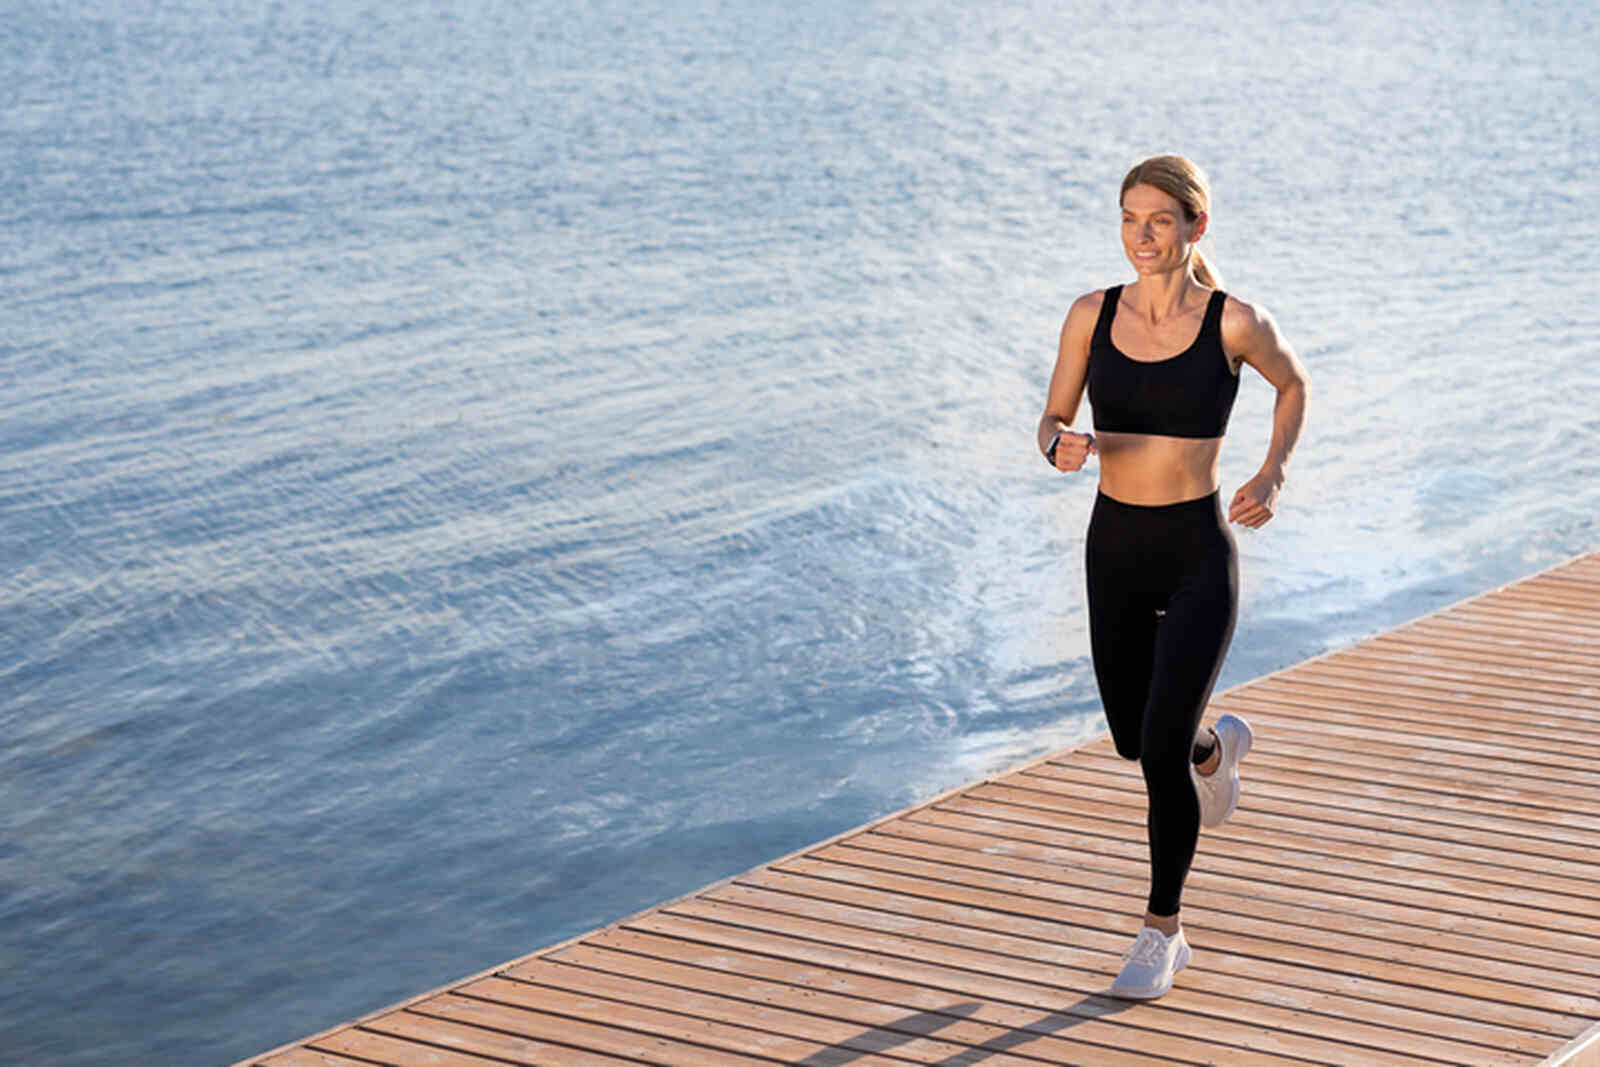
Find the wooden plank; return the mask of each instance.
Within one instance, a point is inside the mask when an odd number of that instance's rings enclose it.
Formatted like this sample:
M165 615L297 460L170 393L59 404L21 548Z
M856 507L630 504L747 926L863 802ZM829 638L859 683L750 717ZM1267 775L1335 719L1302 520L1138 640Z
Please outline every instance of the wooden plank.
M1355 885L1314 870L1235 862L1224 880L1238 883L1240 895L1252 894L1252 899L1273 899L1272 894L1291 895L1315 911L1347 908L1367 914L1402 913L1408 908L1440 913L1439 922L1449 924L1456 915L1476 922L1478 930L1488 929L1491 918L1497 931L1539 938L1559 928L1539 922L1540 909L1483 903L1442 893L1435 893L1396 884L1371 882ZM960 852L939 846L906 844L888 834L819 850L815 858L845 864L911 873L949 869L961 859ZM1042 892L1052 898L1076 899L1110 877L1094 871L1089 877L1062 871L1060 882L1051 883L1030 879L1004 879L1009 893ZM1009 865L999 858L985 868L956 866L957 880L966 886L983 887L1001 879L999 872ZM1582 915L1563 922L1580 939L1595 928L1592 916ZM1584 945L1592 957L1600 961L1600 938L1588 938ZM1144 889L1144 878L1130 879L1129 891L1138 894ZM937 855L935 863L916 860L917 852ZM1197 890L1208 884L1202 877L1208 871L1195 872ZM1563 937L1551 936L1549 941L1565 944ZM1276 869L1281 879L1270 877Z
M812 863L802 875L783 878L766 871L760 885L729 887L718 893L718 900L761 899L778 916L796 908L808 915L829 914L829 905L848 899L876 901L881 912L870 921L918 930L922 958L939 958L1009 974L1029 974L1078 996L1104 995L1117 970L1118 953L1131 937L1131 925L1124 934L1109 932L1120 919L1126 926L1126 901L1121 915L1099 910L1090 920L1101 926L1070 929L1070 944L1060 940L1069 933L1061 917L1037 913L1046 910L1020 903L1010 912L990 894L968 891L949 894L955 899L931 899L911 879L868 875L844 868L824 869ZM1433 1056L1449 1062L1520 1062L1484 1047L1366 1022L1369 1005L1354 1019L1325 1012L1333 999L1302 990L1275 988L1263 994L1259 985L1214 975L1196 964L1184 972L1184 982L1157 1003L1169 1010L1184 1010L1200 1017L1190 1032L1206 1032L1221 1023L1273 1031L1270 1043L1258 1033L1255 1048L1327 1062L1373 1063L1381 1049L1402 1057ZM1361 1054L1332 1059L1339 1044L1360 1047ZM831 872L855 876L829 886ZM775 929L785 929L782 920L769 916L766 921ZM758 897L736 892L741 889L768 890Z
M1600 1021L1564 1046L1544 1061L1541 1067L1600 1067Z
M1015 1051L1001 1047L1010 1030L971 1018L984 1007L977 1002L935 998L920 1008L896 1003L886 983L836 978L826 984L792 984L807 973L791 964L763 966L759 957L745 957L738 968L695 967L683 961L697 958L694 946L676 942L655 946L659 955L617 949L640 949L644 934L613 932L605 945L578 945L560 953L561 962L574 963L602 973L624 986L636 980L720 993L732 1001L742 1000L783 1010L785 1034L823 1033L839 1049L866 1048L913 1063L936 1063L967 1058L976 1048L987 1047L984 1062L1001 1067L1037 1067L1044 1052L1038 1047ZM1079 1031L1074 1034L1077 1049L1058 1042L1050 1048L1050 1062L1076 1062L1136 1067L1156 1057L1182 1063L1154 1048L1131 1053ZM717 962L719 957L702 951L697 957Z
M1392 672L1409 679L1447 685L1455 697L1463 691L1512 696L1527 695L1553 707L1575 730L1594 729L1592 712L1600 706L1600 679L1587 677L1563 667L1558 677L1547 671L1533 671L1521 666L1487 664L1464 657L1456 658L1433 652L1415 652L1371 646L1351 651L1339 659L1339 666L1371 676L1383 676Z
M768 1064L771 1060L727 1053L690 1040L637 1030L625 1025L627 1020L606 1018L604 1001L573 1002L554 999L542 1005L499 1003L460 993L448 993L431 998L411 1009L421 1014L470 1026L540 1040L564 1043L590 1054L618 1056L626 1061L692 1067L749 1067L753 1064Z
M1571 743L1560 729L1541 726L1538 717L1509 716L1495 723L1437 701L1400 700L1388 695L1377 696L1359 686L1337 686L1301 680L1297 677L1265 681L1245 692L1231 693L1215 703L1218 708L1252 706L1264 712L1312 722L1324 721L1360 725L1412 738L1421 743L1432 737L1445 744L1455 740L1473 742L1486 751L1500 751L1507 759L1558 769L1566 765L1584 768L1595 758L1594 746Z
M1318 967L1332 973L1392 979L1425 989L1438 989L1476 998L1484 1003L1531 1007L1566 1017L1589 1018L1600 1016L1600 990L1581 994L1550 988L1552 972L1544 968L1520 966L1496 959L1486 960L1413 943L1402 945L1373 936L1352 936L1314 924L1294 926L1253 916L1242 921L1235 916L1244 909L1231 900L1225 881L1210 887L1203 873L1196 880L1198 898L1186 915L1194 930L1207 931L1205 943L1214 946L1224 941L1239 953L1263 956ZM1130 878L1139 873L1130 858L1119 873ZM1522 1017L1515 1025L1533 1025L1531 1017ZM982 825L984 821L962 817L968 823Z
M1549 610L1535 610L1523 605L1478 603L1463 606L1454 613L1460 620L1483 624L1490 629L1513 630L1530 635L1539 635L1551 646L1564 645L1581 648L1592 648L1600 643L1587 620L1571 619L1561 613Z
M1397 664L1387 664L1387 674L1376 670L1365 657L1353 651L1337 660L1308 664L1296 677L1331 684L1353 684L1370 692L1374 677L1385 677L1381 692L1384 697L1407 696L1426 701L1439 701L1462 707L1479 719L1501 719L1500 712L1521 712L1528 716L1555 717L1564 727L1581 729L1587 714L1600 709L1600 701L1590 686L1554 684L1549 686L1530 686L1463 671L1451 671L1439 666L1427 671ZM1584 743L1597 744L1593 740L1582 738ZM1491 707L1497 714L1485 714Z
M436 1047L354 1027L318 1038L313 1047L317 1050L335 1052L371 1062L399 1067L504 1067L502 1061Z
M1321 991L1376 997L1395 1004L1554 1034L1567 1030L1587 1019L1587 1014L1555 1013L1486 1004L1477 999L1453 996L1446 988L1450 980L1437 981L1427 991L1384 987L1393 979L1388 966L1367 964L1360 976L1353 976L1332 965L1309 969L1279 960L1273 945L1260 943L1250 946L1251 961L1233 960L1238 973ZM1054 878L1050 866L1010 856L998 857L885 833L829 849L831 859L882 869L918 873L931 879L939 872L951 880L1050 901L1077 899L1083 884ZM1217 925L1225 932L1227 919L1214 917L1219 909L1194 907L1187 917L1192 930L1200 931Z
M1475 820L1456 814L1440 806L1413 802L1393 794L1399 792L1372 786L1361 793L1341 794L1309 787L1294 787L1257 777L1248 794L1248 810L1253 813L1277 811L1310 824L1332 822L1368 826L1410 836L1424 836L1443 841L1486 842L1509 851L1584 864L1592 862L1597 833L1580 828L1547 826L1531 821L1485 816ZM1078 768L1065 768L1065 774L1029 774L995 784L1042 795L1057 807L1076 806L1088 801L1117 802L1138 808L1143 800L1134 791L1109 789L1101 779Z
M1212 710L1220 714L1230 711L1277 730L1321 731L1358 739L1395 744L1428 752L1492 757L1502 772L1513 777L1560 781L1588 787L1600 780L1600 771L1580 763L1588 754L1560 752L1557 745L1545 747L1522 743L1515 734L1489 735L1460 727L1460 719L1412 724L1391 719L1379 720L1363 704L1345 699L1330 699L1320 694L1288 691L1266 694L1253 691L1229 694L1213 703Z
M371 1067L372 1060L358 1060L328 1052L322 1052L302 1047L297 1047L284 1052L275 1054L263 1059L248 1061L253 1065L258 1064L262 1067Z
M1224 849L1210 849L1204 839L1191 871L1191 878L1247 876L1282 865L1285 869L1319 871L1342 882L1437 890L1471 898L1498 899L1504 895L1505 881L1485 879L1476 867L1416 856L1408 862L1390 852L1381 863L1368 859L1374 850L1315 850L1257 843L1249 837L1235 835ZM992 818L974 818L951 808L900 821L879 831L884 835L945 844L978 852L975 863L987 863L990 857L1020 858L1048 865L1055 875L1068 881L1114 872L1147 874L1146 851L1138 842L1113 839L1112 848L1100 847L1084 855L1069 841L1035 844L1057 834L1053 831L1026 832L1029 828L1003 824ZM1533 879L1534 885L1518 889L1517 900L1524 904L1553 901L1570 914L1593 916L1593 893L1574 899L1552 875ZM1473 871L1469 878L1457 873L1458 867Z
M964 916L961 910L936 912L926 919L920 913L928 909L913 904L910 911L885 913L885 908L896 904L882 893L869 890L813 898L750 886L728 887L725 899L687 901L671 914L735 925L741 912L752 915L751 933L784 933L814 938L833 950L850 944L871 952L874 958L890 958L898 953L922 966L937 961L946 966L953 982L958 974L970 980L972 970L983 970L984 952L1003 957L1016 954L1017 935L1041 936L1039 925L1007 920L974 933L963 929L954 938L945 919ZM1048 950L1028 945L1025 959L1069 963L1085 969L1103 968L1106 984L1114 974L1117 945L1127 943L1124 935L1107 933L1101 940L1085 937L1081 946L1074 930L1074 942L1052 941ZM1396 961L1441 969L1462 968L1463 960L1429 944L1394 946ZM1250 920L1235 935L1258 938L1278 953L1290 952L1298 942L1290 939L1298 931L1260 920ZM1000 982L1021 978L1007 959L991 964L985 976ZM1106 925L1121 917L1102 912L1092 919ZM1218 922L1217 929L1233 933L1231 915L1227 923ZM1332 945L1337 939L1325 936L1319 943ZM1088 930L1097 937L1104 932L1098 926ZM951 958L949 949L962 950ZM1103 985L1089 991L1103 993Z
M1374 686L1374 674L1339 663L1326 662L1308 665L1292 677L1298 688L1317 688L1363 705L1387 709L1387 714L1409 722L1423 721L1423 715L1447 713L1480 730L1504 733L1523 733L1522 727L1533 728L1526 737L1565 743L1591 755L1600 750L1600 741L1580 734L1572 737L1567 727L1578 700L1487 686L1434 680L1410 674L1386 676L1382 686ZM1262 691L1275 691L1289 681L1286 677L1259 682ZM1595 710L1591 701L1583 710Z
M868 838L850 842L851 846L871 847L885 840L940 846L942 850L934 855L954 867L993 870L1060 884L1066 888L1098 884L1105 878L1119 878L1138 886L1147 878L1147 870L1138 858L1096 858L1092 867L1062 863L1060 851L1019 842L1003 851L990 847L977 851L975 841L996 841L996 837L951 827L947 821L903 821ZM1477 985L1482 971L1468 962L1471 985L1480 999L1507 999L1560 1005L1560 1013L1582 1016L1600 1015L1600 995L1571 998L1542 989L1502 990L1498 998ZM1210 868L1202 863L1192 873L1194 890L1209 893L1227 893L1233 870L1220 862ZM1243 907L1243 901L1222 907L1212 901L1209 914L1192 913L1191 920L1227 929L1227 919L1220 916ZM1353 944L1347 937L1331 942L1341 952L1350 953ZM1320 965L1331 971L1342 971L1335 960L1323 958ZM1314 936L1309 940L1295 936L1297 946L1313 945L1322 939ZM1427 982L1437 988L1445 979L1432 973ZM1363 962L1361 973L1375 973L1374 964ZM967 825L984 825L974 820L967 820ZM1574 1019L1564 1019L1561 1025L1570 1025Z
M1348 684L1326 677L1298 676L1267 679L1246 692L1231 693L1214 704L1220 708L1249 702L1284 715L1358 724L1403 734L1470 741L1500 750L1510 758L1557 768L1569 763L1583 768L1595 755L1596 747L1571 737L1547 716L1502 709L1503 715L1486 716L1479 710L1433 698L1406 697L1389 691L1374 692L1370 686Z
M1239 899L1231 917L1245 923L1258 916L1270 918L1288 928L1309 923L1353 936L1372 936L1408 944L1423 935L1468 958L1482 956L1523 963L1540 969L1570 970L1575 964L1564 946L1553 950L1523 941L1511 942L1490 938L1492 953L1486 951L1486 942L1471 931L1462 932L1448 926L1434 927L1427 915L1417 915L1402 908L1387 908L1388 912L1400 916L1391 920L1361 905L1359 898L1347 898L1345 909L1326 907L1311 909L1306 906L1307 898L1297 892L1281 890L1270 884L1259 884L1237 893ZM1143 893L1124 895L1123 909L1140 904Z
M569 1044L507 1032L498 1028L466 1024L428 1012L427 1004L392 1013L370 1021L364 1026L368 1030L398 1038L520 1064L560 1064L564 1067L613 1067L636 1064L637 1060L583 1049Z
M1600 809L1600 791L1569 787L1565 796L1546 796L1532 790L1503 785L1501 775L1444 774L1413 769L1414 765L1401 764L1397 770L1366 762L1349 762L1325 757L1321 751L1283 744L1275 730L1270 745L1259 740L1251 755L1248 773L1252 781L1314 788L1349 796L1371 796L1376 788L1412 798L1419 803L1444 806L1457 813L1490 812L1539 825L1600 831L1600 816L1588 813ZM1126 773L1126 764L1111 751L1091 753L1065 764L1047 764L1032 771L1036 776L1068 781L1101 779L1107 782Z
M1481 669L1501 676L1534 679L1548 679L1555 673L1574 679L1600 680L1600 664L1581 654L1550 649L1542 642L1491 638L1480 629L1439 620L1437 624L1383 634L1369 639L1360 646L1370 651L1421 657L1434 657L1451 662L1465 660L1473 662Z
M941 807L940 816L953 819L976 815L997 836L989 851L1000 855L1013 850L1002 842L1014 838L1045 834L1060 841L1056 864L1062 868L1061 877L1089 877L1119 873L1148 874L1144 843L1117 835L1118 830L1092 815L1059 814L1048 818L986 801L964 799ZM1361 884L1340 867L1355 862L1339 849L1343 842L1323 843L1311 838L1298 838L1293 852L1276 844L1276 835L1248 827L1231 828L1226 844L1202 843L1190 875L1194 887L1238 878L1236 908L1252 907L1269 900L1303 901L1301 892L1272 878L1250 878L1261 871L1263 859L1279 849L1286 870L1321 871L1331 884ZM1434 865L1426 854L1408 858L1405 852L1393 851L1386 854L1387 862L1401 872L1398 877L1369 879L1378 888L1389 882L1398 886L1428 884L1421 878L1412 884L1402 874L1407 868L1425 875ZM909 819L895 829L917 825ZM1515 897L1527 900L1518 887Z
M698 1067L750 1067L757 1064L1105 1064L1224 1061L1243 1065L1472 1063L1589 1066L1600 1046L1586 1037L1600 1010L1600 554L1595 553L1215 696L1212 711L1245 714L1258 729L1240 810L1229 824L1203 834L1186 889L1185 924L1197 955L1166 998L1136 1005L1105 996L1143 905L1148 876L1143 779L1102 739L956 791L703 890L245 1063L276 1067L552 1063L599 1067L642 1062Z
M981 1005L981 1017L1012 1028L1022 1038L1070 1031L1073 1043L1083 1035L1118 1037L1127 1048L1183 1057L1185 1062L1198 1062L1225 1050L1231 1063L1250 1064L1282 1063L1282 1058L1252 1048L1258 1028L1209 1023L1192 1038L1187 1028L1161 1029L1164 1016L1132 1011L1129 1004L1091 993L1075 1000L1036 975L1013 975L1004 963L987 971L973 968L972 963L987 956L922 943L911 937L884 933L870 927L783 916L741 905L696 899L682 903L682 909L643 916L628 927L670 935L678 943L702 944L719 951L730 949L768 958L785 967L813 964L847 974L874 977L933 995L967 997ZM1054 1046L1041 1045L1039 1051L1051 1058Z
M1108 999L1103 993L1115 972L1115 952L1108 947L1104 954L1112 963L1094 960L1100 971L1084 976L1084 967L1066 967L1059 962L1081 955L1069 946L1050 943L1018 943L1016 939L980 930L965 931L958 940L931 939L887 932L882 928L887 917L867 910L863 924L853 925L720 901L695 900L682 905L684 915L725 923L724 930L742 930L748 937L779 936L812 946L814 951L839 951L870 946L865 955L879 966L935 966L948 981L1011 984L1021 1002L1074 1014ZM1370 1048L1355 1050L1324 1038L1289 1033L1207 1009L1226 1000L1202 997L1199 1006L1171 997L1148 1005L1121 1005L1126 1013L1116 1019L1174 1033L1203 1034L1224 1050L1239 1045L1266 1054L1338 1064L1415 1063L1414 1059ZM805 901L787 901L782 894L749 894L754 899L804 907ZM928 923L908 922L905 927L920 934ZM844 911L813 903L813 911ZM1143 1038L1130 1038L1130 1047L1138 1048Z
M870 1038L863 1038L859 1028L760 1005L741 1006L727 998L694 990L656 986L651 983L533 959L517 966L518 981L494 978L473 984L471 995L510 1005L537 1007L558 1003L564 1012L682 1041L692 1041L725 1055L760 1058L781 1063L798 1063L836 1049L879 1053L889 1059L907 1061L907 1055L920 1058L928 1047L943 1049L941 1058L959 1053L959 1048L924 1037L896 1047L893 1055L874 1048ZM803 1035L789 1036L788 1029L805 1031Z
M1497 612L1497 607L1503 607L1500 597L1491 594L1476 600L1463 601L1437 613L1422 617L1388 632L1403 633L1426 627L1442 619L1460 623L1471 623L1487 629L1514 631L1518 629L1518 622L1526 622L1525 617L1512 621ZM1560 613L1555 620L1557 625L1571 621L1580 623L1584 622L1582 609L1569 609ZM1557 639L1557 643L1571 643L1572 639L1563 635ZM1534 636L1533 632L1522 630L1524 636ZM1592 588L1589 595L1595 595Z
M955 902L973 908L1003 911L1008 915L1051 920L1075 915L1080 906L1109 898L1114 901L1127 899L1125 894L1079 886L1060 886L1038 880L994 872L969 878L970 871L953 872L943 864L892 853L878 853L841 846L831 846L826 857L819 857L819 864L796 868L816 879L884 889L936 903ZM1571 965L1575 975L1596 974L1596 963L1579 961ZM1143 883L1129 878L1122 884L1136 893L1143 888ZM1201 890L1196 889L1197 905L1208 904ZM1418 927L1414 936L1419 939L1427 936L1427 929ZM1189 921L1199 924L1206 918L1195 913ZM1264 963L1257 962L1257 972L1271 969ZM949 880L939 878L943 872Z
M593 945L612 950L613 962L601 960L596 965L632 970L636 959L664 960L772 983L777 992L756 991L802 1005L811 990L824 990L908 1012L943 1014L968 1027L939 1029L940 1036L950 1040L962 1038L975 1049L990 1051L1018 1050L1051 1063L1144 1064L1153 1057L1188 1063L1215 1054L1218 1047L1213 1041L1151 1031L1143 1034L1137 1051L1128 1051L1129 1030L1114 1019L1126 1005L1108 998L1096 998L1083 1014L1051 1020L1041 1019L1037 1009L1022 1009L992 1000L988 989L975 993L969 988L944 989L930 983L949 976L943 972L924 972L916 982L887 978L860 968L859 961L836 953L829 956L830 967L813 963L792 945L763 940L761 952L709 943L703 930L676 936L628 928L605 933ZM1239 1048L1230 1052L1230 1063L1274 1062ZM1054 1036L1070 1027L1071 1041Z
M1313 821L1296 814L1283 815L1250 806L1248 816L1237 817L1224 827L1206 832L1215 841L1239 842L1325 856L1368 856L1404 869L1430 869L1455 859L1477 872L1477 879L1521 885L1530 877L1542 877L1555 866L1541 857L1509 852L1492 846L1462 841L1444 842L1430 836L1350 825L1334 821ZM968 811L1017 825L1084 834L1077 843L1080 849L1115 850L1123 844L1145 856L1136 818L1125 806L1085 802L1069 807L1039 803L1039 794L996 784L943 803L938 810ZM1572 863L1562 864L1559 869L1572 880L1592 881L1587 855ZM1220 848L1202 850L1201 856L1222 853Z
M1409 776L1401 771L1372 771L1368 773L1336 773L1338 768L1314 759L1279 757L1268 744L1259 753L1251 752L1250 789L1252 797L1277 797L1291 791L1318 794L1306 804L1307 810L1331 806L1362 806L1371 809L1375 800L1394 813L1415 813L1427 824L1465 825L1538 840L1563 841L1584 845L1584 838L1600 837L1600 817L1569 805L1541 805L1498 797L1493 786L1475 790L1448 787L1444 782ZM1127 774L1123 762L1109 753L1096 753L1099 758L1087 757L1061 765L1039 766L1017 781L1028 788L1040 782L1070 782L1114 787L1112 781Z
M1274 720L1270 733L1252 752L1246 774L1253 774L1259 761L1274 759L1287 767L1296 763L1313 768L1314 773L1331 776L1376 776L1388 782L1413 784L1419 788L1489 797L1510 805L1576 810L1600 810L1600 773L1593 775L1593 782L1576 775L1557 778L1528 773L1529 767L1498 752L1484 755L1461 754L1432 747L1404 744L1392 736L1356 736L1335 725L1311 726L1297 720ZM1121 757L1098 751L1086 751L1074 761L1089 765ZM1255 719L1259 731L1266 720Z
M1338 852L1347 842L1392 850L1397 855L1415 853L1420 855L1451 854L1493 857L1484 878L1504 877L1508 884L1520 884L1519 872L1543 872L1552 866L1547 856L1498 848L1502 836L1460 831L1452 843L1435 836L1413 833L1408 826L1384 819L1365 819L1346 813L1337 819L1313 820L1298 812L1283 812L1274 807L1258 805L1252 796L1245 815L1210 833L1214 841L1256 841L1270 846L1280 840L1296 848L1314 852ZM1003 818L1037 825L1099 829L1100 833L1124 835L1142 847L1143 829L1137 810L1130 805L1102 802L1091 787L1083 787L1079 794L1041 792L997 784L973 790L966 800L1005 806ZM1585 871L1591 858L1586 851L1574 849L1580 854L1569 867Z
M1586 801L1591 791L1600 787L1600 770L1567 764L1539 750L1510 750L1503 744L1454 739L1427 733L1397 729L1389 723L1337 721L1331 716L1317 714L1316 701L1279 701L1241 691L1226 695L1212 704L1213 713L1232 712L1249 717L1252 723L1270 723L1273 736L1323 748L1326 753L1351 752L1368 766L1380 763L1425 774L1447 773L1447 769L1464 768L1487 780L1502 777L1535 794L1574 797Z
M1452 614L1427 618L1410 627L1393 632L1400 637L1446 631L1465 635L1475 642L1490 644L1509 649L1531 646L1546 652L1553 658L1592 654L1592 650L1584 640L1568 635L1554 635L1498 618L1492 615L1473 617L1462 614Z
M1560 629L1553 633L1536 624L1530 625L1527 613L1505 612L1492 596L1476 602L1464 602L1447 611L1419 619L1394 631L1402 633L1428 626L1440 620L1471 626L1488 632L1497 631L1525 639L1538 638L1547 646L1571 648L1582 646L1589 637L1582 632L1587 621L1568 611L1552 620L1547 615L1543 621Z
M938 1063L966 1053L971 1046L947 1039L946 1031L960 1026L959 1003L940 1013L908 1013L881 1005L862 1003L813 991L805 1011L790 1008L770 984L700 971L699 980L683 984L693 970L657 960L641 964L632 974L594 968L597 950L584 945L562 950L563 961L537 960L522 964L506 973L520 982L607 998L633 1011L653 1009L691 1017L704 1029L707 1041L733 1051L758 1049L765 1055L781 1049L786 1062L817 1055L826 1050L871 1052L906 1063ZM1028 1060L1014 1055L998 1054L995 1067L1032 1067Z

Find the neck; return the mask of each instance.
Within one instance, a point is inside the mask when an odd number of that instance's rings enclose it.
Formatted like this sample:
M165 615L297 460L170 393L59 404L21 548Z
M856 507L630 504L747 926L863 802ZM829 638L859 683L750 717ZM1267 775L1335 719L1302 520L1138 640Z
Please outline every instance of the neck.
M1187 263L1184 269L1167 273L1141 276L1135 284L1138 295L1136 309L1153 323L1159 323L1173 315L1181 313L1199 291L1199 284Z

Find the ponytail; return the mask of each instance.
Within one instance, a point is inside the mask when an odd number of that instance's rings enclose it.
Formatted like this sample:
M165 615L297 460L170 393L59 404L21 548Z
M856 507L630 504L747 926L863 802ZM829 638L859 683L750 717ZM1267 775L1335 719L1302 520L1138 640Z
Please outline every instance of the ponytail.
M1195 278L1201 285L1214 289L1223 289L1223 284L1221 274L1197 246L1191 251L1191 262Z

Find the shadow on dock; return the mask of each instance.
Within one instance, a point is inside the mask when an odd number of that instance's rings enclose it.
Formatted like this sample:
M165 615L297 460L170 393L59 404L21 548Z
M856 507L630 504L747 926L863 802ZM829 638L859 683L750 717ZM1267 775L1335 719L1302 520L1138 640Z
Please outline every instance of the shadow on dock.
M983 1006L976 1002L964 1002L937 1011L919 1012L881 1027L872 1028L849 1040L818 1052L798 1062L797 1067L838 1067L880 1054L918 1039L936 1036L940 1030L979 1012ZM1110 1016L1127 1010L1131 1004L1104 996L1091 995L1066 1008L933 1063L930 1067L967 1067L1035 1041L1042 1036L1059 1034L1085 1022Z

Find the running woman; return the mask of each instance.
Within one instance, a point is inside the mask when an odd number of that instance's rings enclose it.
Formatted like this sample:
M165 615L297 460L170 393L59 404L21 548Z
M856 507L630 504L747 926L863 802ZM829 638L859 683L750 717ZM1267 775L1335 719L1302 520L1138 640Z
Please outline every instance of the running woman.
M1309 383L1305 370L1265 309L1223 292L1221 277L1197 247L1209 225L1210 192L1205 173L1184 157L1163 154L1138 163L1123 180L1120 197L1122 243L1137 280L1080 296L1067 313L1037 439L1039 449L1058 472L1080 471L1091 454L1099 457L1099 486L1085 541L1092 661L1116 752L1140 763L1147 790L1151 878L1144 922L1110 991L1119 998L1148 999L1163 996L1191 956L1180 922L1180 899L1202 826L1218 826L1232 814L1239 800L1238 764L1252 745L1251 727L1241 717L1225 714L1201 735L1201 719L1233 633L1237 601L1237 560L1230 522L1255 530L1272 519L1306 410ZM1245 364L1277 390L1270 446L1258 471L1233 494L1224 517L1219 488L1219 450ZM1093 411L1093 433L1072 429L1085 389Z

